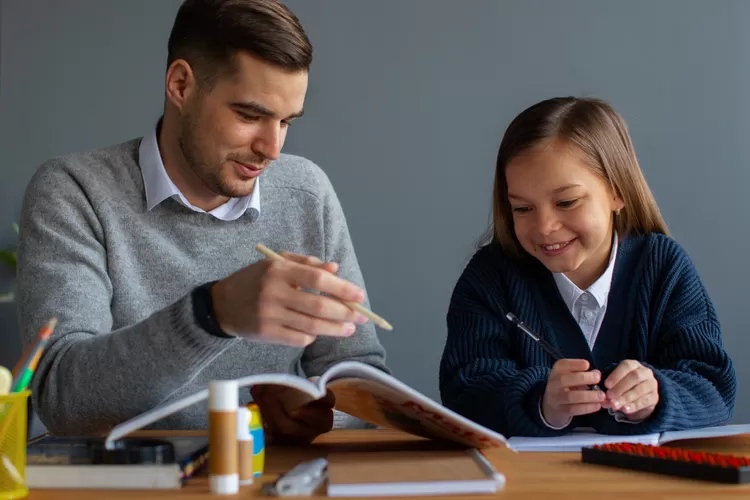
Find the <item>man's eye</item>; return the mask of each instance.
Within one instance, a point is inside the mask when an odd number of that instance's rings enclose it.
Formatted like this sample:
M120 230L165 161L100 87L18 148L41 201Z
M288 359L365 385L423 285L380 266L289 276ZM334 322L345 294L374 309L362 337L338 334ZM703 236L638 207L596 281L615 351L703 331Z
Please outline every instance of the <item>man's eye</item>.
M246 121L256 121L260 118L259 117L254 115L250 115L242 112L237 112L241 119L245 120Z

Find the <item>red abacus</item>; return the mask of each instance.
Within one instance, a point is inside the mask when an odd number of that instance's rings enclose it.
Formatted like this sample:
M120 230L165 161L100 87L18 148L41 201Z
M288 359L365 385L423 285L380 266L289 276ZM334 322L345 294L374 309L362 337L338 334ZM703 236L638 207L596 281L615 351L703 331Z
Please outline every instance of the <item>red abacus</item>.
M650 445L627 443L615 443L582 448L582 461L586 463L598 464L630 469L725 483L743 483L750 482L750 458L718 453L713 453Z

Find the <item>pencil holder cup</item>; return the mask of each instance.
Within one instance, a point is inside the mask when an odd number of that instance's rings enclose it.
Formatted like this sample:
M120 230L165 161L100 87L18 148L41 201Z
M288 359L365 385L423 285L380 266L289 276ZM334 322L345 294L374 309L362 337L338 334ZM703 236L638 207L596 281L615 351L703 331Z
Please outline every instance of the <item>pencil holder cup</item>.
M28 399L31 391L22 391L22 392L0 395L0 500L23 498L28 497L28 490L25 479L27 428L28 421L27 417Z

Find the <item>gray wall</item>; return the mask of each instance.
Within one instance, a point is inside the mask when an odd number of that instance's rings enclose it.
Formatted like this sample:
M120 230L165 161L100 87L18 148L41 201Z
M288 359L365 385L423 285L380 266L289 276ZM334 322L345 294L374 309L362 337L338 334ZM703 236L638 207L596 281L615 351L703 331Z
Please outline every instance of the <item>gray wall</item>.
M629 122L645 173L676 238L689 250L717 306L742 385L750 381L750 367L742 361L748 350L744 298L749 276L747 224L748 149L750 98L750 35L745 28L750 17L750 1L556 1L292 0L288 2L305 24L316 50L305 116L293 127L286 150L312 158L329 173L345 208L375 310L395 324L395 332L381 334L397 377L437 399L437 369L445 334L444 318L452 287L488 220L494 157L503 130L513 116L531 103L557 94L597 95L611 101ZM12 244L11 221L17 219L23 190L37 164L53 155L96 147L141 135L161 111L166 38L179 0L65 0L2 0L0 106L0 245ZM9 363L17 357L17 335L11 315L2 314L4 340L0 345L0 362ZM750 422L750 395L741 389L735 422Z

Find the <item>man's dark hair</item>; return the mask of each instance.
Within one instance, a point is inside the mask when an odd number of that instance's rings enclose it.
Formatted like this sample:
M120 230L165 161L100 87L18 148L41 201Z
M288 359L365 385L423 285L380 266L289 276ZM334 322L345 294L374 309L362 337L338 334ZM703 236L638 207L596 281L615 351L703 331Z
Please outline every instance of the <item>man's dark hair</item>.
M312 60L312 46L297 17L279 0L185 0L179 9L168 42L168 68L175 60L184 59L190 64L199 82L210 85L220 75L235 71L234 57L237 52L245 51L271 64L290 71L308 71Z

